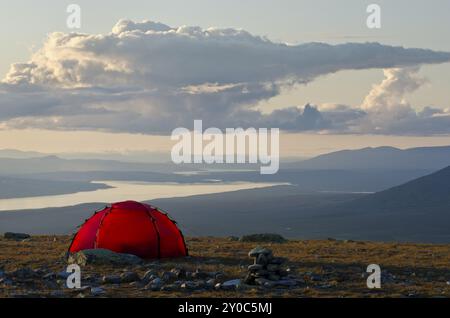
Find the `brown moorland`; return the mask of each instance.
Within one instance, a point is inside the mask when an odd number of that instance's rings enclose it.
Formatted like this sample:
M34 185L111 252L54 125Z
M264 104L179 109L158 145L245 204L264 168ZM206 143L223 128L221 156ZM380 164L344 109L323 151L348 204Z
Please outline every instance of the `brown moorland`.
M203 237L192 237L187 239L190 256L186 258L145 262L144 264L132 266L90 265L82 267L82 285L102 287L102 297L304 297L450 297L450 244L443 245L371 242L328 240L292 240L285 243L262 243L261 245L271 249L275 255L287 258L286 266L300 282L297 287L269 288L257 286L246 286L231 290L201 288L197 290L179 288L166 291L154 291L146 289L140 283L103 284L101 278L105 275L119 274L128 271L137 273L142 277L150 268L158 272L169 271L174 268L182 268L188 271L221 272L220 282L244 277L252 260L246 254L258 244L237 241L227 238ZM48 281L52 274L64 271L67 264L64 256L70 242L70 236L34 236L24 241L16 241L0 238L0 271L4 273L0 277L0 297L93 297L89 289L78 291L65 288L65 280L56 278ZM371 263L380 264L382 271L382 289L368 289L366 285L367 274L365 269ZM7 279L9 273L26 268L34 269L35 273L49 274L45 280L37 274L31 278Z

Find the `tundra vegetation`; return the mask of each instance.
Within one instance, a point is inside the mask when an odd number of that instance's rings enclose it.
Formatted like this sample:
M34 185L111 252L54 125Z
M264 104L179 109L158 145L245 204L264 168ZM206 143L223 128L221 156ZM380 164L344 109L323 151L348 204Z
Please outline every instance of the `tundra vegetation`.
M233 238L187 237L190 257L155 261L146 261L136 264L121 265L113 264L88 264L81 267L81 289L72 290L65 287L67 259L65 255L71 238L67 236L33 236L22 240L0 238L0 297L172 297L176 296L195 297L450 297L450 245L383 243L355 241L344 241L331 239L310 241L302 240L290 240L284 243L266 243L244 242ZM243 283L254 260L248 253L258 245L262 245L284 260L283 267L298 283L293 286L280 286L276 284L255 285ZM368 263L381 265L381 289L368 289L366 285Z

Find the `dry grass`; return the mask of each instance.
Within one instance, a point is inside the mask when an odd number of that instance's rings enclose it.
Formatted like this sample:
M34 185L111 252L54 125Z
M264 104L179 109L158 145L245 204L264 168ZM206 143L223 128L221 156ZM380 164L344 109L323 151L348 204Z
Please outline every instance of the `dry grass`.
M305 282L299 286L291 289L268 289L253 287L235 291L206 291L190 292L186 291L166 292L145 291L136 286L124 284L119 287L105 287L108 296L121 297L173 297L177 296L192 297L402 297L406 296L425 297L450 297L450 287L447 283L450 279L450 245L411 244L360 242L328 241L291 241L281 244L263 244L271 248L276 256L288 257L289 261L286 265L292 269ZM252 261L246 253L257 244L231 241L224 238L187 238L190 257L183 259L158 261L132 268L118 268L103 266L83 268L82 279L94 275L101 275L117 273L126 270L134 270L142 274L148 269L157 266L160 271L169 270L174 267L182 267L193 271L197 268L206 271L222 271L227 279L242 278L246 272L246 268ZM47 268L57 272L63 271L66 265L62 257L70 243L70 238L65 236L54 237L44 236L37 236L26 242L17 242L0 239L0 267L8 271L23 267L38 268ZM370 290L366 287L365 268L372 263L379 264L391 279L383 283L380 290ZM51 291L38 280L31 283L37 295L50 295ZM11 296L25 291L11 286L4 287L0 287L0 297ZM65 289L66 296L74 296L75 294ZM310 276L319 276L319 281L312 280Z

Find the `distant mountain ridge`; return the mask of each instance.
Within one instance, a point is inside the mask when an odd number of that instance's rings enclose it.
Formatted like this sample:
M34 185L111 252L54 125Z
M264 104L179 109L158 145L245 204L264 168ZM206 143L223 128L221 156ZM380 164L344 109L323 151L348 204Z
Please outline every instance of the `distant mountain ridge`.
M165 172L175 170L183 170L190 169L197 170L212 169L227 169L234 168L259 170L259 165L242 164L228 165L219 164L211 165L173 165L170 161L158 163L154 162L144 162L144 154L139 154L139 161L126 161L134 157L121 156L115 153L109 157L106 153L100 158L93 158L101 155L87 154L70 155L66 154L52 155L35 152L27 152L10 149L0 149L0 174L31 173L37 173L55 171L154 171ZM405 149L384 146L374 148L370 147L354 150L343 150L320 155L313 158L295 161L291 158L281 158L281 169L314 170L427 170L431 171L441 169L450 165L450 146L424 147ZM151 157L152 153L147 155Z
M91 159L64 159L54 155L47 155L47 156L28 158L16 158L0 157L0 175L21 175L25 174L49 172L68 171L78 172L97 171L171 171L176 170L179 168L173 165L169 166L165 164L153 163L127 162L113 160Z
M24 151L13 149L0 149L0 158L10 158L19 159L34 158L43 157L47 156L47 154L31 151Z
M401 185L382 191L369 195L354 201L350 204L357 206L363 207L365 211L385 211L398 212L408 209L416 211L436 210L437 209L443 213L447 213L450 219L450 166L431 174L413 180Z
M392 147L381 147L371 148L371 147L355 150L344 150L321 155L310 159L295 163L291 163L285 166L290 168L309 169L403 169L441 169L450 165L450 146L440 146L438 147L423 147L404 149L404 150Z
M92 183L81 181L50 180L35 179L17 178L0 176L0 199L20 198L29 197L36 197L48 195L56 195L67 194L86 191L92 191L101 189L111 188L104 184L96 183Z

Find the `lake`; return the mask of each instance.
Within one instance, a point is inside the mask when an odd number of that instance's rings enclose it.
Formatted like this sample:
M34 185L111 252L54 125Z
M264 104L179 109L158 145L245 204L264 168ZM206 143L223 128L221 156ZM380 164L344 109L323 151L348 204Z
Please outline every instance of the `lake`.
M285 184L287 183L263 183L239 182L221 183L223 182L186 184L176 183L158 183L144 182L122 181L93 181L93 183L102 183L112 187L107 189L99 189L94 191L80 192L68 194L18 198L4 199L0 199L0 211L20 210L70 206L79 204L95 202L101 202L110 203L128 200L143 201L161 198L181 197L188 196L206 194L218 193L248 189L262 188Z

